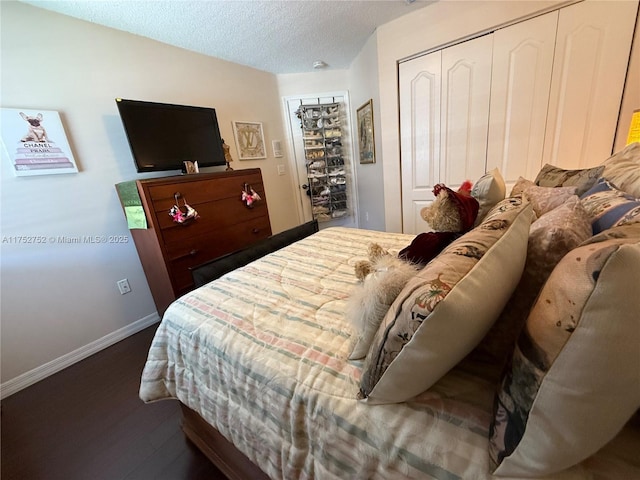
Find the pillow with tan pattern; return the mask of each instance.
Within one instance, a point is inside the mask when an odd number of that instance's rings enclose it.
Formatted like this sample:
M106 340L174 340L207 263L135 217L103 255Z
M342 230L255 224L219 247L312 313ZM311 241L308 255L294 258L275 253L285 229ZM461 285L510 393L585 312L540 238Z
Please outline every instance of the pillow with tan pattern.
M640 142L636 142L630 144L603 162L604 168L602 176L616 185L623 191L636 197L640 198Z
M575 186L565 187L542 187L534 185L526 186L523 192L532 205L533 210L538 218L558 207L563 204L571 197L576 195L577 188Z
M575 194L580 196L595 184L598 179L602 176L605 166L603 165L591 168L570 170L563 169L549 164L546 164L540 171L533 182L537 185L547 187L552 187L573 186L577 187Z
M613 439L640 406L640 365L638 361L640 297L638 293L637 274L640 269L640 223L618 227L617 237L581 246L568 253L555 268L538 297L519 338L510 363L504 373L494 405L494 416L490 429L489 453L495 468L494 476L529 477L555 474L589 457Z
M365 361L361 378L359 398L374 404L403 402L419 394L430 387L469 353L485 335L511 295L522 273L525 261L528 234L531 221L531 206L525 199L516 197L506 199L496 205L480 225L456 240L411 279L394 301L379 327Z
M577 247L592 236L591 221L578 197L574 195L567 202L542 216L532 223L529 232L527 257L522 277L515 291L497 320L487 335L478 346L474 353L493 362L503 363L513 350L516 339L539 292L558 262L570 251Z

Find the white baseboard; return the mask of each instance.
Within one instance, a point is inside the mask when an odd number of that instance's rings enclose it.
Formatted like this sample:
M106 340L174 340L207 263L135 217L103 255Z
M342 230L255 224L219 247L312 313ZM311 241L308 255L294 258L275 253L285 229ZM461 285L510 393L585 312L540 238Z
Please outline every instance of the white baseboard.
M94 354L160 321L160 317L157 313L153 313L88 344L20 375L19 376L0 384L0 398L3 399L48 377Z

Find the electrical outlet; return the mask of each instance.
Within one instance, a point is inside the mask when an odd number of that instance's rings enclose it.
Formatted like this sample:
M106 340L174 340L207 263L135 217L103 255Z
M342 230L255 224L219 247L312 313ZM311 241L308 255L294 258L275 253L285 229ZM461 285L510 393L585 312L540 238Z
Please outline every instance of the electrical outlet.
M131 289L129 283L127 278L120 280L117 283L118 288L121 294L125 294L131 292Z

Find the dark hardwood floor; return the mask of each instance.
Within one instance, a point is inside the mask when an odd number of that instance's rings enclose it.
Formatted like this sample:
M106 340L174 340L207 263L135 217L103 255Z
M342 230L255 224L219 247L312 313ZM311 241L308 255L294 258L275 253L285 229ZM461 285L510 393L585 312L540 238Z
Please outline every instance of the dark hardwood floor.
M1 401L1 480L76 480L132 480L165 479L170 480L191 479L225 480L225 476L210 463L184 436L180 428L179 404L171 399L145 405L138 397L139 380L149 346L157 324Z

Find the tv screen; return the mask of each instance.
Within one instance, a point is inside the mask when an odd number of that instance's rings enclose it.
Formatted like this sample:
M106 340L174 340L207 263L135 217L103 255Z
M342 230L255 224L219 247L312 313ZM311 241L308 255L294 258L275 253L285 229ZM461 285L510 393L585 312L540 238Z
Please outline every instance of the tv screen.
M203 107L176 105L123 99L117 97L116 102L138 172L184 170L184 161L198 162L198 167L226 165L215 109Z

